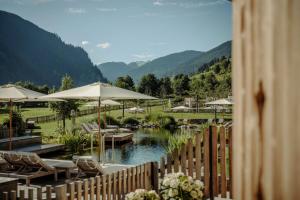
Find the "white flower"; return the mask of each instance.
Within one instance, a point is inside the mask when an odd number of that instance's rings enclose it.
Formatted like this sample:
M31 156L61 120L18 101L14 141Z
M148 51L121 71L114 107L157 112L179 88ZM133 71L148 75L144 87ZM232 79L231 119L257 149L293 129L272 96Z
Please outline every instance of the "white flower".
M190 193L190 194L195 200L198 196L198 193L196 191L192 190Z
M170 187L175 188L177 188L179 184L178 179L174 179L170 181Z

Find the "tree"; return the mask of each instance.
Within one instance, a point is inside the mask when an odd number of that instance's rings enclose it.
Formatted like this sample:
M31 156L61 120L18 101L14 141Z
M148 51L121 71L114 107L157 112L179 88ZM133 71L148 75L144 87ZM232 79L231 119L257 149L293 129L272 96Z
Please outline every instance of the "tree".
M188 75L181 74L174 76L173 84L173 88L176 95L178 95L182 96L187 94L190 88L190 80L188 76Z
M159 82L160 86L160 96L164 98L164 97L173 93L173 90L171 81L169 77L164 77L162 78L161 78Z
M115 86L126 89L131 90L135 91L133 90L135 90L135 85L133 79L128 75L123 77L118 77L116 81L115 82Z
M159 95L159 81L155 76L154 74L147 74L149 75L144 75L141 79L138 89L138 93L139 92L149 95L155 96Z
M67 117L70 118L71 110L73 110L77 111L78 109L78 105L75 100L67 100L67 101L51 103L50 106L51 109L57 112L58 115L61 116L63 123L63 128L65 131L65 121ZM72 78L68 75L65 75L62 79L60 89L58 90L62 91L73 88L74 86Z

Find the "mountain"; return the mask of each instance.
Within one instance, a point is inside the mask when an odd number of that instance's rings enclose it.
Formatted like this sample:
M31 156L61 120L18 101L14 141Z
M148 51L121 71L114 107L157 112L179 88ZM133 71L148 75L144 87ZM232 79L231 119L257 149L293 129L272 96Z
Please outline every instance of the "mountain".
M104 75L109 80L113 82L119 77L122 76L124 76L124 74L128 74L131 70L135 70L139 68L148 62L140 61L135 61L137 62L132 62L128 64L127 64L123 62L108 62L100 64L98 67Z
M97 81L106 81L101 72L91 61L86 52L81 48L63 42L56 34L45 31L34 24L14 14L2 11L0 11L0 84L4 84L9 82L24 81L30 81L36 84L46 84L50 86L56 86L60 85L61 79L65 74L69 74L73 79L76 85L81 85Z
M128 73L130 69L126 63L122 62L108 62L98 65L98 67L104 75L108 80L114 82L119 76L123 76L123 75Z
M136 69L129 72L129 75L133 77L133 79L138 80L144 75L147 74L152 73L159 77L160 77L171 74L176 71L177 71L176 68L189 61L203 54L203 52L197 51L193 51L189 50L191 51L186 51L172 54L162 57L156 59L152 61L145 64L139 68Z
M155 59L141 64L143 65L138 65L138 63L133 63L127 64L127 68L125 63L114 63L114 70L112 70L112 63L104 63L98 66L103 73L110 81L114 81L117 77L126 75L130 75L136 82L140 80L143 75L151 73L155 74L158 77L171 76L182 73L187 74L193 73L199 71L204 65L217 58L221 58L222 56L229 57L231 54L231 41L227 41L214 48L210 50L205 52L189 50L172 54Z

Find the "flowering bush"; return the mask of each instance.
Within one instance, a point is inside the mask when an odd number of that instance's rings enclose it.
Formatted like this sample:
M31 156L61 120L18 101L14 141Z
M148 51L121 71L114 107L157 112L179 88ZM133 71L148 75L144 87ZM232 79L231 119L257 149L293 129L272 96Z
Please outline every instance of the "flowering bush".
M161 183L160 194L162 198L162 199L167 200L198 200L202 199L204 186L202 182L198 180L193 180L193 178L189 176L185 176L183 173L170 173L172 174L167 174L164 178Z
M132 192L126 195L125 200L160 200L160 198L157 193L153 190L149 191L142 189L138 189L134 192Z

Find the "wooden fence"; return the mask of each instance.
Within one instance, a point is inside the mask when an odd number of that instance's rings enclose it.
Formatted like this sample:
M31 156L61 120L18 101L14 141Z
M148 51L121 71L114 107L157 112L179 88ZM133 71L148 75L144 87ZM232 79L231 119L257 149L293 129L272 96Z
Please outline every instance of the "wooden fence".
M125 199L125 195L130 192L134 191L139 188L148 189L146 190L154 189L158 190L158 166L158 162L150 162L137 166L133 167L111 174L93 177L85 179L81 181L76 181L54 187L49 185L44 188L39 187L37 188L28 188L19 190L19 192L11 191L10 193L4 192L2 196L4 200L12 199L13 200L17 199L24 200L31 200L35 199L40 200L50 200L54 199L61 200L75 200L73 199L82 200L98 200L102 199L113 200L121 200Z
M182 145L181 149L176 149L165 157L161 158L160 165L156 162L150 162L108 175L98 176L87 179L53 187L52 185L45 188L30 189L20 190L19 192L13 191L9 194L4 192L3 199L22 199L26 200L37 199L44 199L71 200L76 199L93 200L108 199L106 200L124 199L126 194L139 188L146 189L153 189L158 191L160 182L158 178L164 178L165 174L175 172L181 172L203 182L205 186L204 196L211 199L219 195L224 198L232 197L232 131L231 127L222 127L211 126L202 133L197 133L193 139L189 139L187 144Z
M195 139L189 139L187 144L182 145L181 149L176 149L165 157L161 158L159 170L160 172L160 177L163 178L166 173L181 172L203 182L205 186L205 190L204 192L206 197L220 196L225 198L232 196L232 131L231 127L227 127L221 126L222 127L211 126L202 133L197 133Z

